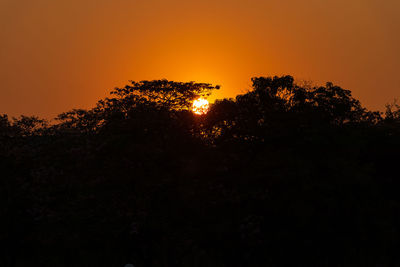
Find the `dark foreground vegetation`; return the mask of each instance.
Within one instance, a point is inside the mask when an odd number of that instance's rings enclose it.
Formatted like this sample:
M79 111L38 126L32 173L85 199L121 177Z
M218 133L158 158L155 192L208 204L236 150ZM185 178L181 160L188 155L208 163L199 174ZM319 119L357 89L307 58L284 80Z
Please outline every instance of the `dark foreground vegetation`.
M244 266L400 266L400 186L399 163L400 139L400 110L398 105L388 106L385 113L367 111L348 91L329 83L322 87L295 84L291 76L268 78L253 78L253 90L236 98L217 101L206 115L196 116L189 110L193 99L219 88L206 84L159 81L132 83L124 88L116 88L108 99L100 101L92 110L75 110L59 115L56 122L51 124L34 117L9 118L5 115L0 117L0 214L1 266L39 266L43 267L84 266L123 266L129 262L137 266L227 267Z

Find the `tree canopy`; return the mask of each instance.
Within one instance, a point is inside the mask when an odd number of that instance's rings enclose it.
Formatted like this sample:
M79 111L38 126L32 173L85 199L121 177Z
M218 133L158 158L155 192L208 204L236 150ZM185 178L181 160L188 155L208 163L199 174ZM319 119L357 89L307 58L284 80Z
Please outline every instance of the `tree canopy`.
M330 83L323 86L296 83L292 76L252 78L252 89L233 99L221 99L212 104L208 113L200 116L190 111L191 103L198 97L205 97L220 87L204 83L186 83L163 80L131 82L126 87L113 89L109 97L99 101L92 109L76 109L60 114L53 123L34 117L10 118L6 115L0 115L0 207L1 221L0 240L2 247L0 265L13 267L28 264L35 266L122 266L128 262L138 266L287 266L293 265L338 266L343 264L396 266L400 264L397 248L400 242L400 199L399 195L400 183L397 164L400 145L400 106L395 103L388 105L385 113L367 110L349 91Z

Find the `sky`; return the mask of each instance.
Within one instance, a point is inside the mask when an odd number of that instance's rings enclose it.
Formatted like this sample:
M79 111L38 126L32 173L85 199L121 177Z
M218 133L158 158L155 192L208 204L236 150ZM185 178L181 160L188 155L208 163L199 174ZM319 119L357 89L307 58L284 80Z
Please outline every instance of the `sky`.
M353 96L369 109L384 110L385 105L400 97L400 0L203 0L199 1L173 0L0 0L0 112L15 116L22 114L50 118L73 108L91 108L99 100L107 96L113 88L126 85L129 81L164 79L183 81L206 82L223 86L210 99L229 97L248 91L251 87L251 77L290 74L300 81L309 81L322 85L329 81L353 92Z

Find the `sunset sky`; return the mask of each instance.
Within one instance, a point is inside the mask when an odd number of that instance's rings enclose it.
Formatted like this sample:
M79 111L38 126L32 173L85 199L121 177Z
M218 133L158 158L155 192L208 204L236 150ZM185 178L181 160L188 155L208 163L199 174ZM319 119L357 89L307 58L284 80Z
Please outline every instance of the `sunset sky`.
M400 97L400 0L390 0L205 0L199 1L177 0L168 1L158 0L0 0L0 113L6 113L12 116L23 114L50 118L61 112L74 108L90 108L116 86L123 86L130 80L149 80L166 78L170 80L207 82L223 86L212 98L232 97L249 89L251 77L290 74L301 80L309 80L319 84L331 81L351 91L367 108L384 110L384 105Z

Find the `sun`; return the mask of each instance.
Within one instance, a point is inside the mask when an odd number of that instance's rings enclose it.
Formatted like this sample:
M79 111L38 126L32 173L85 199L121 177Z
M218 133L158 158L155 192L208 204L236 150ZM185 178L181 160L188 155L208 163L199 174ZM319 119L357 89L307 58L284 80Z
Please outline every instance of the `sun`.
M199 115L203 115L207 113L209 109L209 104L208 100L207 100L203 98L197 98L193 103L192 110L195 114Z

